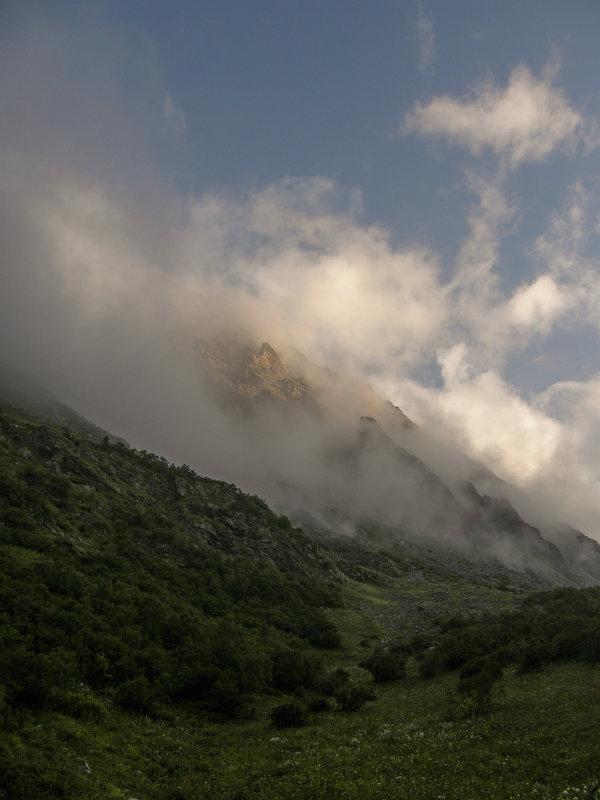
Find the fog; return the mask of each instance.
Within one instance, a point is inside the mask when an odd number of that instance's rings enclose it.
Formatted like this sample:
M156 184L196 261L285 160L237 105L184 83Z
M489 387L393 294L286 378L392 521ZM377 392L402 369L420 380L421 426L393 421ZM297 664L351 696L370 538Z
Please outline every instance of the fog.
M235 196L209 188L192 195L179 191L168 164L184 123L143 52L139 54L136 103L128 103L118 74L125 47L105 24L82 21L76 30L53 25L43 13L23 12L14 18L1 40L0 201L0 361L20 371L91 420L140 449L151 450L209 476L227 480L280 505L299 502L318 517L340 508L348 520L375 517L387 524L451 539L460 535L462 520L441 481L453 491L462 479L474 480L477 459L490 455L490 466L518 485L506 492L522 511L537 519L565 518L595 537L600 534L594 453L583 445L583 402L572 402L567 423L555 418L537 402L530 403L496 374L498 344L475 376L469 348L482 360L486 337L464 331L465 290L442 279L438 255L421 245L393 246L384 230L361 224L359 197L321 176L293 179ZM229 337L257 348L266 340L281 354L293 375L303 375L314 389L321 412L265 405L248 415L224 406L213 384L191 351L195 336L221 342ZM375 416L393 443L419 456L442 480L434 480L385 444L370 449L361 438L360 416ZM384 401L387 395L421 425L422 431L406 431L396 424ZM498 421L495 440L473 434L476 407ZM444 387L418 380L434 358L440 365ZM478 487L483 494L496 481L480 471ZM480 296L473 294L470 319L474 326ZM509 398L511 416L493 415ZM502 333L497 311L495 329L509 341L514 329ZM496 393L487 389L496 375ZM481 329L487 308L480 306Z

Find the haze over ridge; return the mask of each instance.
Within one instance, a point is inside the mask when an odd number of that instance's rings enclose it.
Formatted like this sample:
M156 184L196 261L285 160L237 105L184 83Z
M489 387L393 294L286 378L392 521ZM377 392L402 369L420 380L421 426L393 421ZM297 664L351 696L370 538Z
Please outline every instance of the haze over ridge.
M600 389L596 366L580 379L552 379L539 389L521 388L510 379L510 360L567 330L598 331L599 265L586 248L594 236L595 194L583 181L574 181L557 200L543 230L527 243L535 269L512 286L501 279L503 239L521 213L511 195L513 175L525 166L594 146L592 119L561 88L557 61L540 70L516 64L505 82L491 80L460 97L442 93L400 109L402 139L438 137L473 154L463 172L467 194L463 241L450 261L428 241L401 239L366 218L361 191L321 174L281 179L241 190L208 185L193 193L178 187L170 161L187 132L186 114L172 97L151 54L137 46L127 53L122 30L112 19L54 21L33 6L14 14L2 35L1 217L3 247L0 337L1 360L19 366L93 420L140 446L249 488L283 467L291 477L310 475L319 433L306 434L299 422L292 431L276 415L268 424L278 436L245 439L216 403L199 375L189 369L188 351L195 336L225 336L231 326L258 342L268 341L277 352L295 349L317 364L369 382L427 430L447 443L446 454L459 449L540 498L539 505L599 538L598 416ZM427 60L421 52L421 72L434 62L430 40ZM353 392L354 377L338 395ZM127 81L136 85L133 104Z

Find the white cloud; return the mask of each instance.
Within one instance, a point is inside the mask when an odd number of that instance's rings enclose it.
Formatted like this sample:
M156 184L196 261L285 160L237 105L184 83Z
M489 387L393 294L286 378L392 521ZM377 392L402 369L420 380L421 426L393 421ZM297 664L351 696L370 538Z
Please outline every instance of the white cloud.
M477 196L468 216L469 232L461 246L455 261L453 277L445 288L445 296L448 308L448 324L446 328L446 346L453 341L468 341L470 362L474 371L482 371L491 367L500 368L505 359L507 351L514 344L507 335L504 307L506 300L500 286L499 261L501 234L514 215L514 210L508 203L500 181L497 177L486 180L480 176L468 175L468 184Z
M508 319L520 328L532 328L538 331L548 331L553 321L564 312L570 305L570 299L559 288L550 275L543 275L530 285L521 287L517 290L508 303Z
M417 418L430 430L436 430L447 439L450 434L458 447L474 459L481 460L499 475L521 486L531 483L539 475L540 467L553 458L560 444L562 431L560 423L530 405L494 371L488 371L469 378L468 349L464 347L459 351L455 348L439 356L447 384L440 390L421 386L415 382L403 381L400 390L407 399L408 413L415 409Z
M501 226L511 218L513 210L508 204L499 179L485 180L481 176L469 175L467 181L469 188L478 196L478 202L473 207L468 217L469 227L469 235L463 243L456 260L454 277L452 283L452 291L475 294L480 302L489 303L494 295L497 279L493 272L498 260L498 256Z
M573 145L581 136L583 121L581 114L570 106L560 90L552 86L550 73L536 79L524 64L512 70L507 87L501 89L488 82L479 85L469 97L459 100L447 95L436 97L426 104L417 103L411 112L405 115L402 131L444 136L450 142L465 146L475 155L479 155L484 148L488 147L514 167L523 162L542 160L560 146Z
M540 482L564 500L566 518L576 520L583 530L598 534L598 524L600 517L600 438L598 434L600 427L600 376L596 375L585 381L556 382L535 399L536 406L546 413L561 419L563 435L560 447L553 462L548 464Z
M580 182L576 182L570 189L563 204L562 208L551 216L546 232L538 238L535 244L535 249L538 256L546 263L553 274L565 276L571 273L579 261L579 252L586 236L586 210L588 202L588 196Z
M453 278L444 288L446 303L446 346L457 341L468 341L471 367L475 373L491 369L501 371L510 355L523 350L534 340L541 344L557 327L600 326L600 261L584 256L582 252L589 240L587 217L588 196L579 182L570 188L562 208L551 216L547 231L537 239L531 249L522 253L523 269L535 265L537 275L513 289L502 287L501 247L503 236L510 231L516 208L508 204L504 187L505 177L501 173L490 180L470 173L467 178L468 184L478 197L468 216L469 230L456 258Z
M467 381L471 373L471 367L467 359L468 351L465 342L460 342L446 350L442 350L438 352L437 359L445 386L450 387L455 387L462 384Z
M193 222L184 245L189 272L209 270L223 291L236 298L254 318L294 337L312 352L360 370L383 369L393 352L395 362L416 358L436 336L446 314L436 260L425 249L392 250L385 234L376 227L362 228L346 216L331 212L331 183L320 179L279 183L241 203L211 197L193 205L189 212Z
M428 387L407 379L386 387L396 402L401 398L404 410L427 430L493 470L498 476L527 491L532 499L529 509L543 521L565 520L592 536L600 536L600 392L600 376L581 382L572 381L556 383L538 396L526 400L493 370L472 376L467 347L461 345L439 355L445 381L443 389Z

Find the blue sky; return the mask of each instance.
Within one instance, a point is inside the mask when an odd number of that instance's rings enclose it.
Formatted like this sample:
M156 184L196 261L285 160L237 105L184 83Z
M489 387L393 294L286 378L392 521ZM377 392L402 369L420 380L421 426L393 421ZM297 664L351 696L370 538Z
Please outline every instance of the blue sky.
M417 421L439 431L508 479L546 495L562 494L582 525L600 535L600 330L600 81L597 74L600 8L593 0L506 2L331 1L171 2L153 0L35 3L22 0L6 4L0 39L0 143L4 240L3 341L37 370L63 376L73 396L101 415L102 404L76 385L93 353L107 364L114 355L113 331L134 316L140 341L171 334L171 329L236 319L276 346L298 348L319 362L365 376ZM77 329L77 353L68 343Z

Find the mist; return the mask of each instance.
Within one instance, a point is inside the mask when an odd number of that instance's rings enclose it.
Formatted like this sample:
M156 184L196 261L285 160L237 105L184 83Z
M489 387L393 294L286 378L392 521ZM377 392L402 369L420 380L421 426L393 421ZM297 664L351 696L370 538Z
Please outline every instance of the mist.
M171 163L185 129L185 115L174 106L150 56L141 45L133 55L107 21L84 16L70 25L53 23L42 12L30 10L14 14L2 35L0 57L2 116L0 123L0 233L1 237L0 362L20 371L111 433L207 475L234 483L283 507L299 497L316 516L342 508L348 520L376 517L387 525L453 539L462 524L444 490L472 477L479 458L517 487L506 491L525 513L568 520L591 535L600 537L597 465L582 432L584 403L570 402L568 416L558 419L537 399L522 398L501 376L500 345L508 347L515 325L502 328L512 298L499 299L493 321L498 339L491 348L483 320L489 308L474 289L456 287L434 251L421 244L393 245L383 228L361 224L360 195L323 176L290 178L236 195L205 186L192 195L178 189ZM294 373L305 377L314 387L322 414L266 406L249 417L225 408L191 350L195 338L271 344ZM394 443L419 457L442 480L434 483L388 448L361 448L360 416L374 416ZM384 401L389 397L423 428L418 434L394 425ZM136 101L131 103L121 80L123 68L135 71ZM496 422L495 434L478 422L477 412ZM506 418L495 413L509 398L512 412ZM465 329L464 307L471 300L470 329ZM437 363L438 379L424 378Z

